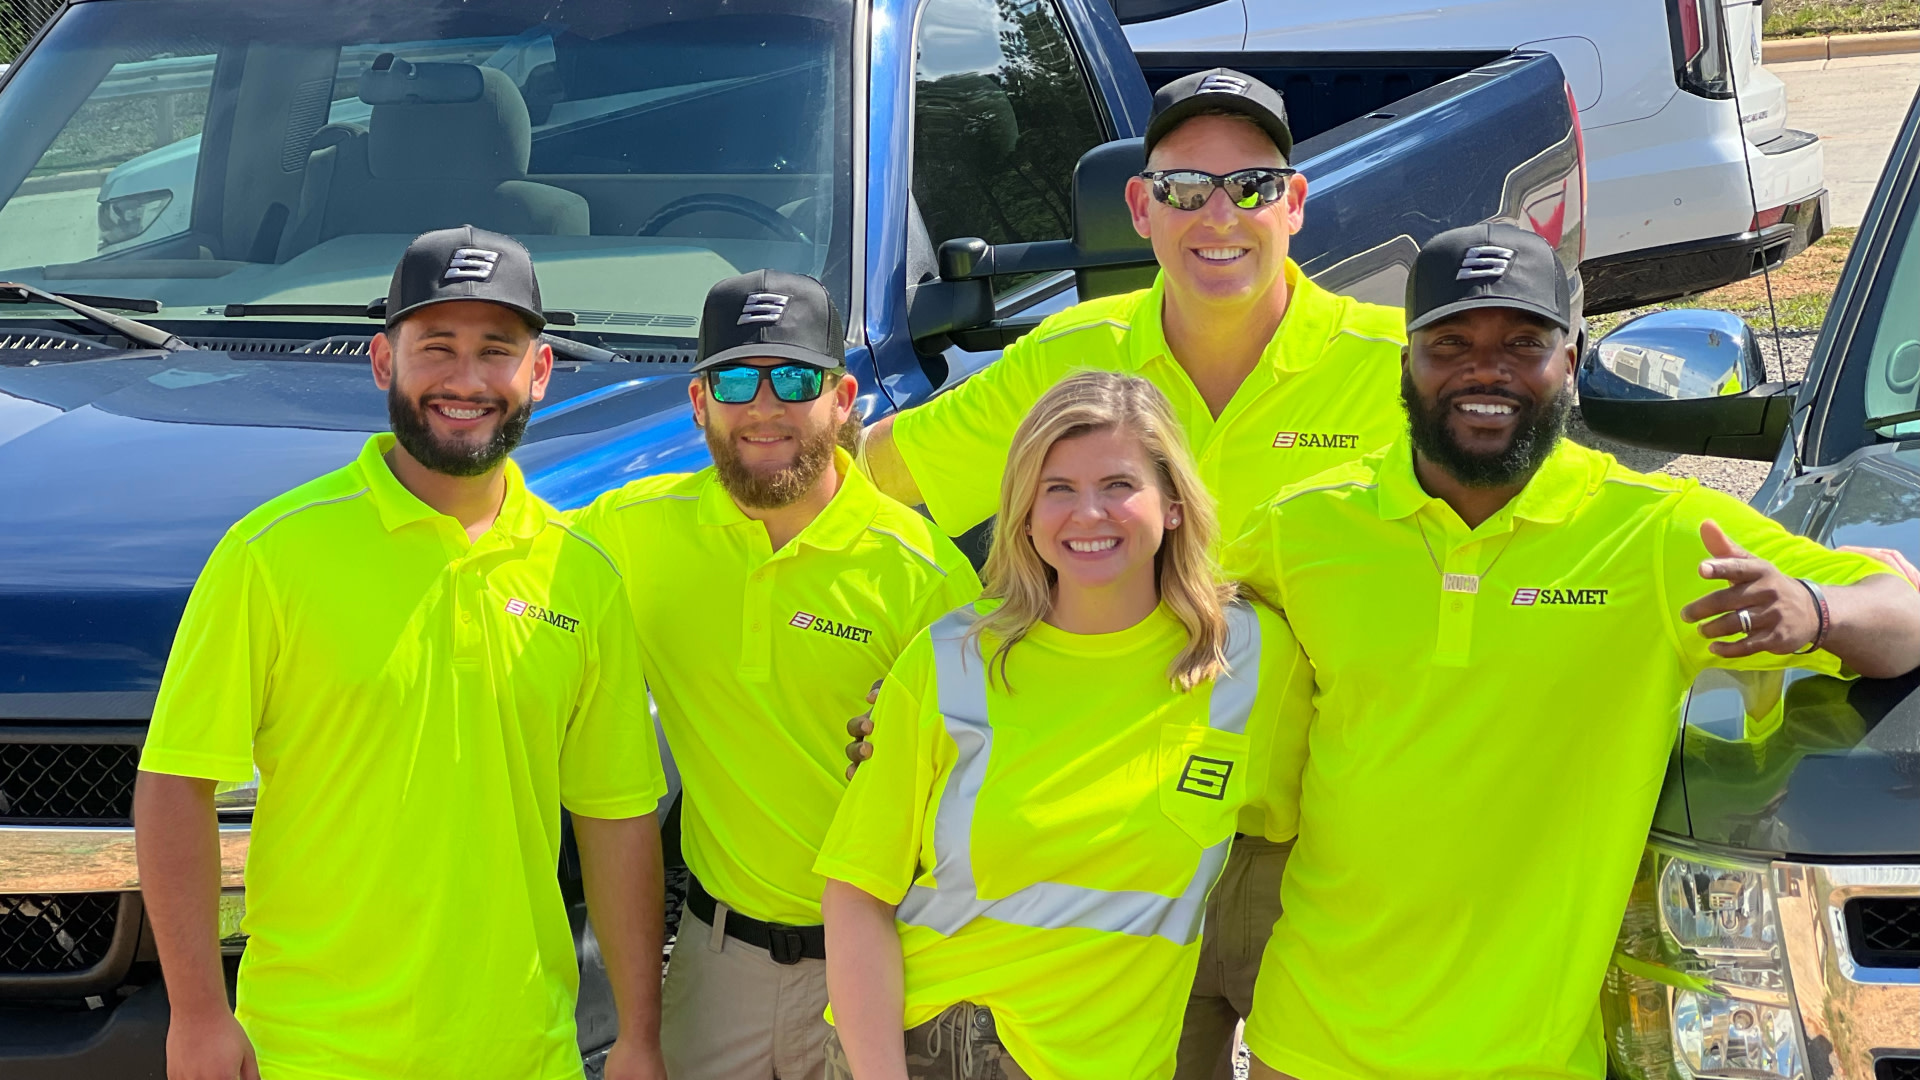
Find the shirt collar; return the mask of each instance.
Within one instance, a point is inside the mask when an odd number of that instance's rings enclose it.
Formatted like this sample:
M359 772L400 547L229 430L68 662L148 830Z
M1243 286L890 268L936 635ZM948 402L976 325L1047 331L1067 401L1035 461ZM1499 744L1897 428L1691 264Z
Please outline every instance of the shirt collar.
M799 533L793 542L827 550L842 550L852 545L873 521L879 508L879 493L845 449L835 446L834 465L841 478L839 489L826 507ZM699 523L707 526L728 527L752 521L739 507L720 481L716 471L709 469L705 485L701 491L697 515Z
M1549 525L1566 520L1597 487L1605 474L1605 456L1563 438L1517 496L1495 516L1507 516ZM1415 474L1410 441L1403 436L1388 447L1376 476L1378 487L1378 504L1382 518L1392 520L1410 516L1437 499L1425 491Z
M354 464L379 513L383 527L392 532L415 522L446 517L422 501L402 484L394 474L385 457L398 441L390 431L369 436ZM548 518L544 505L526 489L523 473L510 457L504 464L506 492L492 531L501 531L520 539L530 538L544 529Z
M1284 261L1283 276L1289 290L1288 308L1261 356L1261 365L1277 371L1298 372L1314 365L1328 352L1323 346L1335 328L1337 297L1316 285L1290 257ZM1174 360L1164 335L1165 273L1157 272L1152 287L1143 295L1130 320L1129 343L1130 360L1134 371L1157 359Z

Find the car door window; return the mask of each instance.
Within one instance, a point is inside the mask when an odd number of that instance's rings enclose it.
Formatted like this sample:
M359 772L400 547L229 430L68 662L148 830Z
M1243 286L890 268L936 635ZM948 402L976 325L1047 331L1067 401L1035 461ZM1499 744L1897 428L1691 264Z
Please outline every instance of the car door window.
M931 0L922 11L916 54L912 192L932 245L957 237L979 237L994 243L1062 239L1072 235L1071 189L1073 169L1083 153L1107 138L1066 26L1052 0ZM997 278L996 291L1004 296L1032 276Z
M216 57L187 47L163 49L112 66L47 149L0 214L0 265L35 265L74 262L186 232L190 222L199 146ZM139 177L148 181L128 190L124 166L137 160Z

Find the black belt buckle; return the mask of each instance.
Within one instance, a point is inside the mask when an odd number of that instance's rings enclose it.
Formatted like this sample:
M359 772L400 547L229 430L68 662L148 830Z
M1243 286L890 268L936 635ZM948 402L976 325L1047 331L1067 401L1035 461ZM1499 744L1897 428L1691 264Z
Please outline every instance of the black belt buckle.
M795 965L804 958L805 940L798 928L771 923L767 923L768 951L772 960L783 965Z

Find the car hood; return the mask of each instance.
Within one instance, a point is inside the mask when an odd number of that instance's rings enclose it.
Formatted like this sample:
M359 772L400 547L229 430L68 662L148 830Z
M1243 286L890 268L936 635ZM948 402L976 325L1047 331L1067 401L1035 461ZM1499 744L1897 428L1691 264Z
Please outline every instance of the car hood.
M373 386L363 359L265 357L215 352L142 353L0 365L0 611L0 724L9 719L141 719L147 715L186 596L213 546L233 522L272 497L350 461L370 433L387 429L385 396ZM566 507L641 474L699 468L707 456L688 414L684 371L642 363L561 363L516 455L535 491Z
M1712 672L1703 675L1687 703L1685 735L1674 765L1681 773L1684 807L1671 806L1675 785L1670 782L1661 827L1710 843L1806 857L1920 856L1920 671L1894 680L1842 680L1800 672L1779 674ZM1839 467L1791 480L1774 502L1773 515L1791 528L1829 543L1894 548L1920 563L1920 442L1865 448ZM1682 825L1668 812L1681 809L1690 825Z

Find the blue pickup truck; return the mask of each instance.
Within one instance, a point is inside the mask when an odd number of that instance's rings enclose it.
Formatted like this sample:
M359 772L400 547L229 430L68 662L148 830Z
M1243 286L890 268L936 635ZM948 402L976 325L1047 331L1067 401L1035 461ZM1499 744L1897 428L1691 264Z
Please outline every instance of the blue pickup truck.
M1203 54L1142 71L1105 0L689 0L668 5L599 0L75 0L0 77L0 1073L11 1080L161 1077L166 998L140 903L129 816L136 757L176 624L201 563L228 525L263 500L343 463L388 417L365 360L393 262L415 233L467 221L521 236L536 259L553 318L556 376L517 456L536 491L565 508L639 475L705 464L684 391L703 293L718 278L765 265L818 276L848 315L848 355L868 418L918 404L979 370L1046 312L1151 279L1151 253L1130 228L1119 190L1136 170L1152 86L1212 63ZM1580 264L1583 208L1580 138L1562 72L1550 54L1241 54L1233 60L1285 90L1312 193L1294 256L1326 287L1396 304L1417 246L1442 229L1495 218L1532 226ZM614 1033L611 1003L570 857L559 867L581 949L580 1039L590 1069ZM253 790L219 792L225 872L221 922L230 965L244 947L242 882ZM408 912L395 908L394 948L405 948Z

